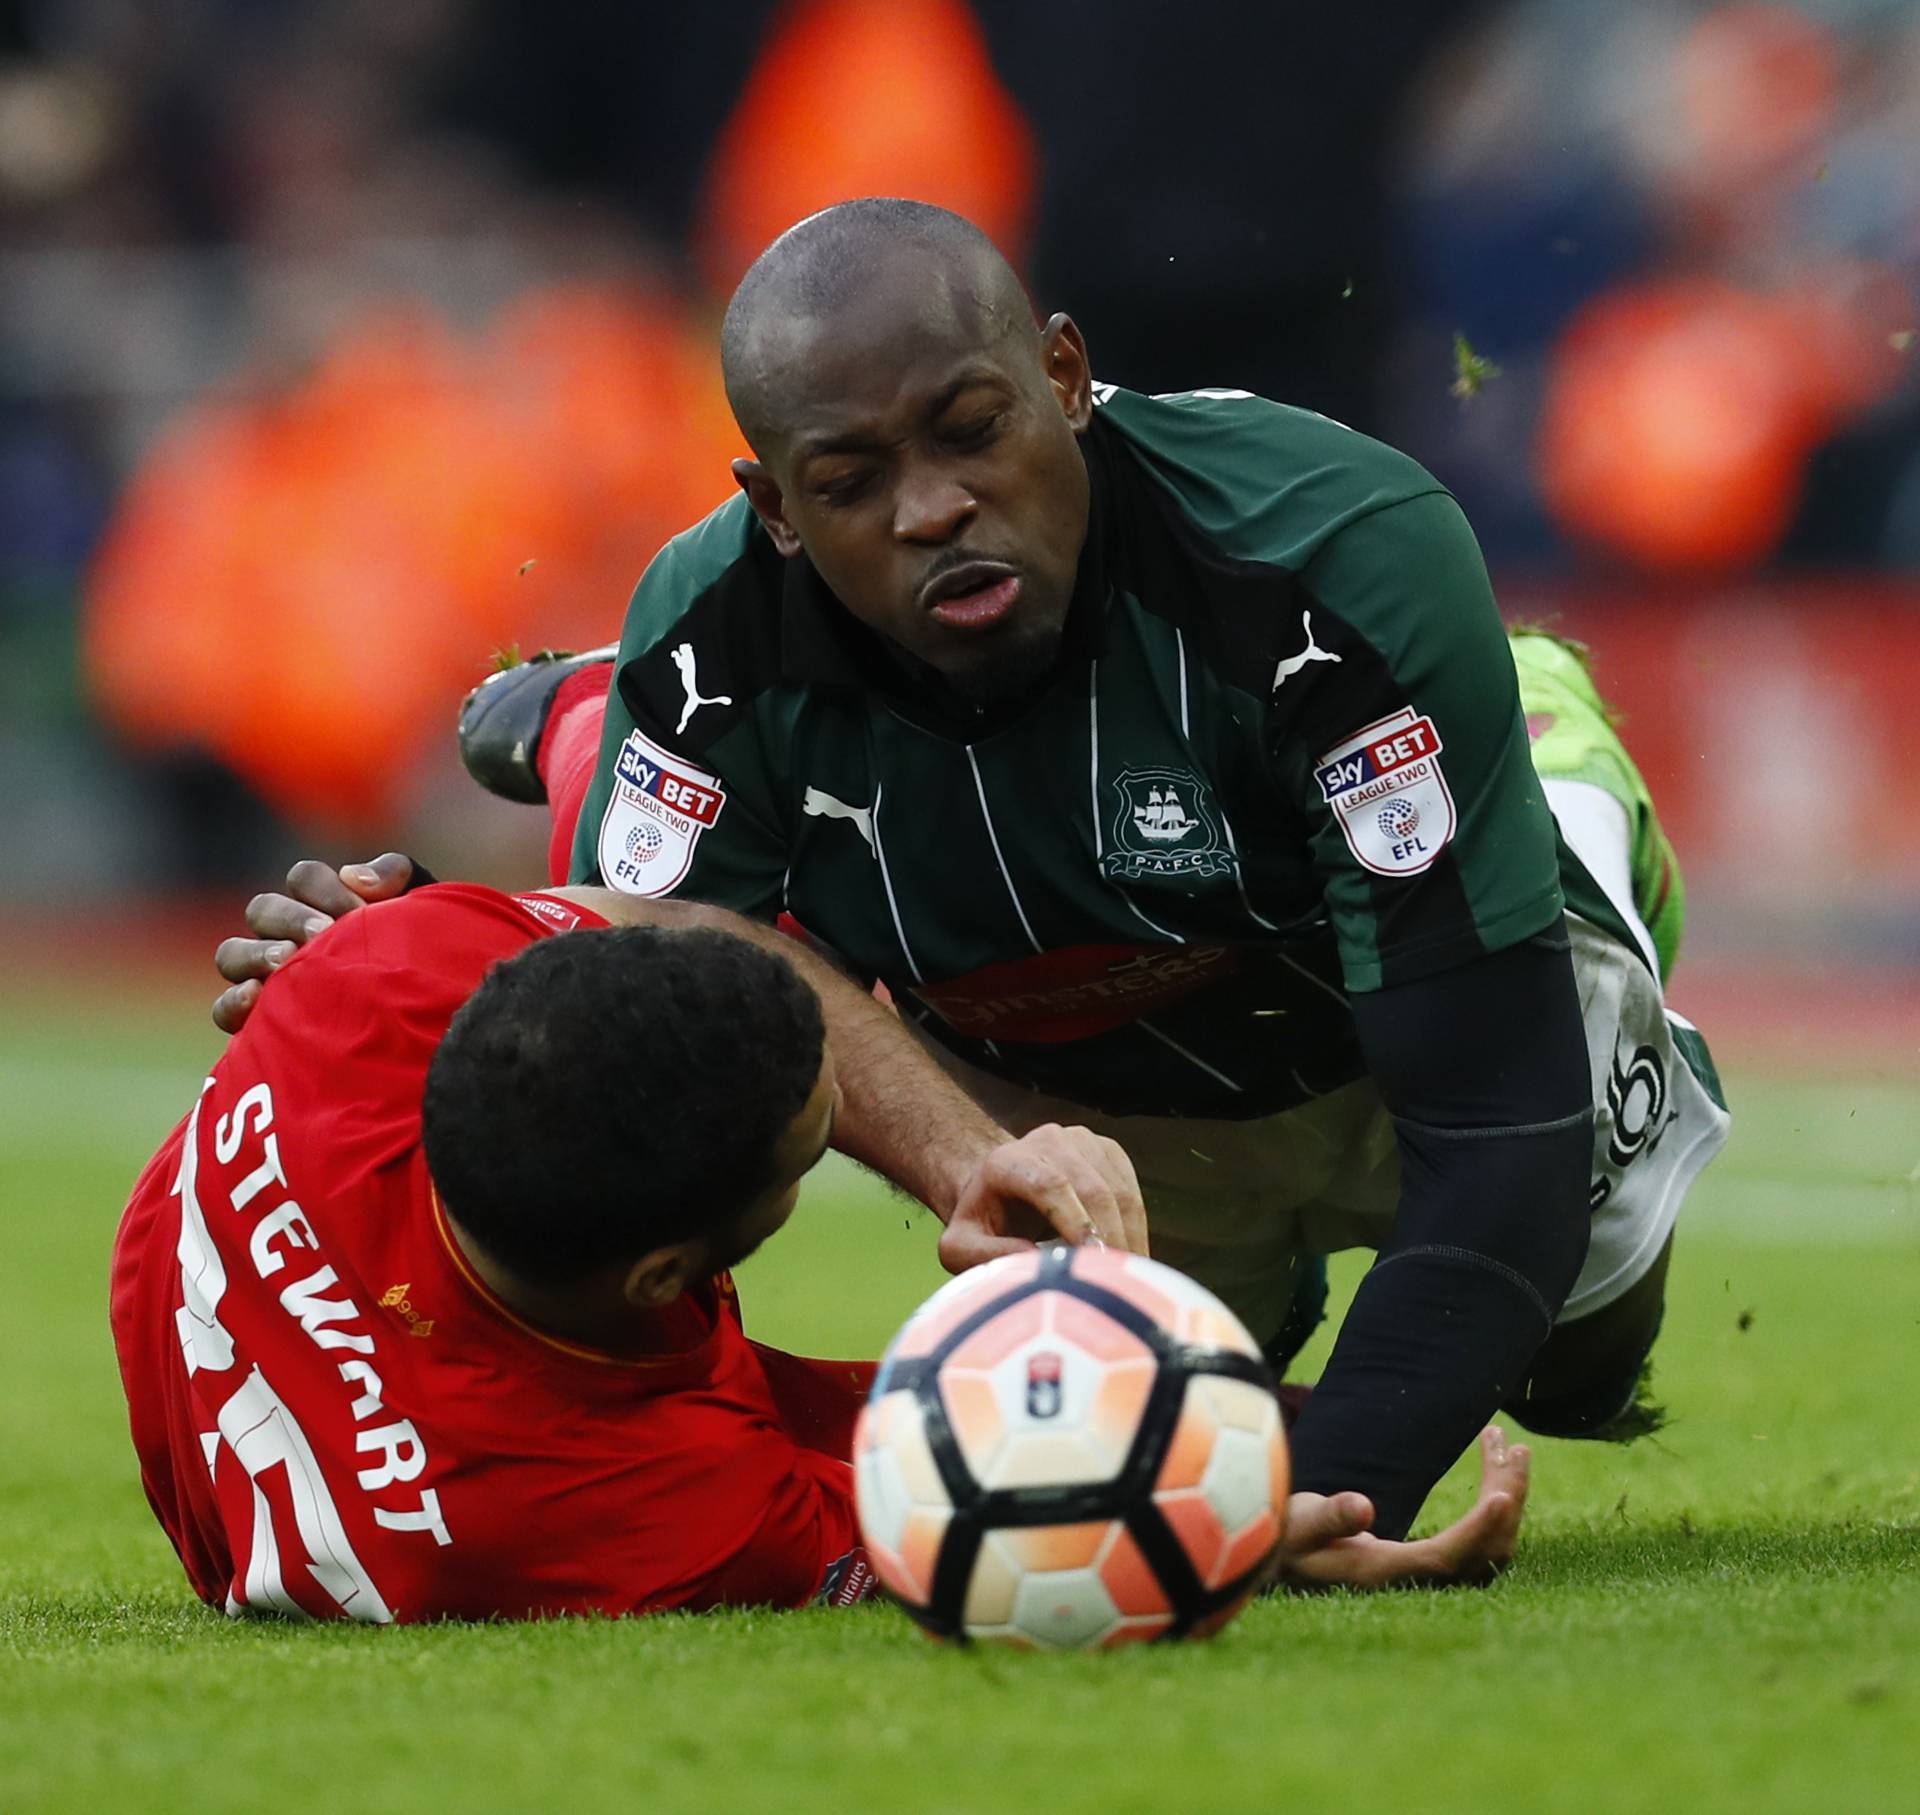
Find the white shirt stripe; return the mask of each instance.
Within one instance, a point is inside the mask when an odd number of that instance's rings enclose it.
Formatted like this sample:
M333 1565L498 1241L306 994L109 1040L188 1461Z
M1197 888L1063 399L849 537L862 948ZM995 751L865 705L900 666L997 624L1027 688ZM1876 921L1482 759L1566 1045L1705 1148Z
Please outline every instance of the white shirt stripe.
M1097 682L1098 664L1097 660L1089 664L1090 788L1090 806L1092 822L1094 855L1097 863L1103 854L1100 807L1098 795L1099 767L1099 746L1097 696Z
M1179 702L1181 730L1183 737L1190 736L1187 665L1185 659L1183 634L1176 625L1176 656L1179 674Z
M1090 809L1092 822L1094 855L1097 867L1103 854L1099 794L1099 738L1097 701L1098 665L1096 661L1089 664L1090 794ZM1150 919L1133 901L1119 883L1101 872L1135 917L1162 938L1177 944L1187 943L1184 938Z
M925 982L907 940L891 881L881 833L881 813L885 784L877 782L871 814L874 853L878 862L889 907L898 938L910 972L917 983Z
M1234 875L1242 904L1249 917L1258 925L1272 932L1279 932L1280 928L1257 912L1252 906L1238 852L1237 845L1232 828L1216 798L1215 807L1219 812L1222 826L1233 862Z
M1144 1018L1134 1024L1154 1037L1198 1068L1237 1093L1242 1093L1242 1087L1229 1077L1170 1037Z
M1284 964L1345 1007L1350 1010L1351 1004L1342 992L1308 969L1281 949L1276 954Z
M1004 882L1026 936L1036 955L1044 950L1034 933L1005 862L986 797L982 778L973 747L968 745L966 752L991 845Z

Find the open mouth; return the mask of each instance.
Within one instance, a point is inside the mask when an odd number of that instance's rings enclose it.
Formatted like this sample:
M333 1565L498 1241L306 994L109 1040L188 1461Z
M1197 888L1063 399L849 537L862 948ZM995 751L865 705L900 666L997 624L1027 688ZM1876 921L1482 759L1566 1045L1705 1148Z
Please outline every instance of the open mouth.
M967 630L982 630L999 623L1011 612L1020 595L1022 583L1018 572L999 562L976 562L953 570L926 588L925 609L946 625Z

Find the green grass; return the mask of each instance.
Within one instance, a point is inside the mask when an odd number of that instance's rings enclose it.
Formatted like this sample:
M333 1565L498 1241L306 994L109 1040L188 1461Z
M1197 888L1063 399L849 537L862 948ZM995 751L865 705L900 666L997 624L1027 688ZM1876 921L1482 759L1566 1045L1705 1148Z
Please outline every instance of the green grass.
M121 1000L105 985L6 1005L0 1038L0 1170L6 1214L0 1330L0 1810L885 1809L1876 1810L1920 1805L1920 1128L1912 1082L1733 1077L1738 1133L1683 1224L1657 1381L1674 1423L1632 1450L1542 1442L1522 1561L1488 1593L1276 1601L1256 1607L1210 1646L1062 1658L957 1653L928 1645L891 1609L387 1631L230 1623L195 1603L137 1488L105 1325L105 1255L125 1187L216 1049L197 987ZM873 1353L936 1274L929 1222L868 1182L834 1169L814 1182L797 1223L741 1279L750 1329L809 1352ZM1458 1471L1435 1496L1434 1517L1465 1506L1471 1486Z

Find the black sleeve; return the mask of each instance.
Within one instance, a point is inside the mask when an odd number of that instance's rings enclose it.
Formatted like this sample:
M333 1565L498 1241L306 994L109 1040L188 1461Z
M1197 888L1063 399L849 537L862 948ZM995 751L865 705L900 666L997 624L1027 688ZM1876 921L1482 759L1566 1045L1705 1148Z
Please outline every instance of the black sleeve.
M1403 1179L1394 1229L1355 1297L1324 1373L1293 1433L1295 1486L1315 1492L1362 1491L1375 1502L1377 1534L1402 1537L1434 1484L1521 1380L1578 1275L1588 1243L1592 1108L1586 1045L1563 922L1554 931L1450 971L1352 998L1363 1050L1396 1127Z

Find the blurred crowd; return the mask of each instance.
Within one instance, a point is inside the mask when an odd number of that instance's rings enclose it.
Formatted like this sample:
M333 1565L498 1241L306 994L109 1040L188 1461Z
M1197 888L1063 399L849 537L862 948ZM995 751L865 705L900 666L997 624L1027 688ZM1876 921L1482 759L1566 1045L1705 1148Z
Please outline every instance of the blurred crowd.
M1741 574L1769 564L1920 571L1920 12L1909 0L1745 0L1731 5L1590 5L1581 0L1528 0L1490 14L1431 68L1409 132L1400 205L1411 290L1390 386L1400 438L1445 468L1497 560L1567 561L1570 550L1644 570ZM1505 379L1471 412L1445 410L1418 375L1440 361L1443 330L1464 324L1497 355Z
M1215 0L738 0L726 7L643 0L0 0L0 821L15 859L0 894L210 878L253 865L286 824L365 834L401 821L446 774L451 707L497 649L604 641L659 542L725 496L736 438L716 382L717 313L747 260L780 227L839 196L889 191L945 202L981 221L1028 272L1040 305L1077 315L1103 377L1147 390L1230 383L1319 409L1406 446L1462 496L1498 571L1718 578L1804 567L1920 572L1920 11L1907 0L1384 0L1360 10Z

